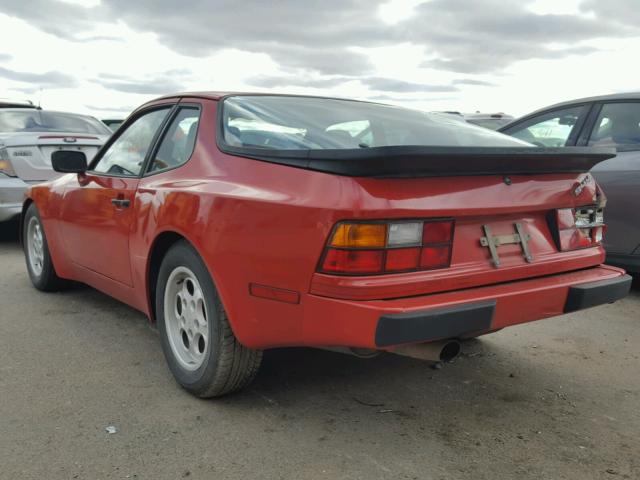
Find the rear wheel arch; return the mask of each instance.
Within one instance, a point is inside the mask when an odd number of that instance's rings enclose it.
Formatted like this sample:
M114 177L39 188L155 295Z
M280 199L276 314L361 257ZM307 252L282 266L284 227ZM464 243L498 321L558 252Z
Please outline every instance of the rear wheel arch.
M186 236L174 230L167 230L158 234L152 243L148 257L147 264L147 284L146 288L148 305L151 323L156 323L157 317L155 302L156 288L162 261L170 248L180 241L185 242L191 246L204 262L207 267L212 280L220 296L222 304L227 308L218 280L212 271L211 267L204 259L204 257L194 243ZM233 321L229 319L230 325L233 331Z
M190 243L185 237L178 233L173 231L166 231L159 234L152 243L148 257L147 266L147 289L147 301L149 306L150 318L152 324L156 322L155 302L156 286L159 274L160 267L162 260L170 248L179 241L186 241Z
M23 244L23 235L24 223L25 215L28 209L34 202L30 197L27 197L23 203L22 208L22 209L19 221L19 241L22 246Z

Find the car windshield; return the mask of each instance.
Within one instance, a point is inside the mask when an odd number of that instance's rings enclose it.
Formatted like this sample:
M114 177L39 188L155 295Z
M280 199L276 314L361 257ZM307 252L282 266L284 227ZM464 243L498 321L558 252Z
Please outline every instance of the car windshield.
M399 107L372 103L315 97L256 95L252 96L234 96L226 98L223 105L223 131L224 141L228 146L282 150L356 149L372 147L405 146L514 147L532 146L526 142L442 115L421 112Z
M51 112L34 109L22 109L20 110L0 110L0 133L35 132L57 132L84 133L102 135L110 135L111 131L104 125L96 119L86 116L74 114Z

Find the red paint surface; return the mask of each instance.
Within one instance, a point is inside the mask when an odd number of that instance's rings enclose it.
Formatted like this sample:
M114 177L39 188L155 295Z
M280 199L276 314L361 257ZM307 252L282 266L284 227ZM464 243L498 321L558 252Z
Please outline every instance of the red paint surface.
M28 194L41 213L54 264L60 276L85 282L152 316L149 279L150 255L159 236L170 231L187 239L203 258L216 284L236 336L246 346L263 348L287 345L339 345L372 347L376 322L380 315L493 298L497 300L493 329L561 314L569 285L619 276L622 270L599 266L605 257L601 246L570 252L558 252L544 217L550 210L590 204L596 189L591 182L577 199L570 189L582 175L568 174L513 176L510 186L499 176L399 179L348 178L231 156L219 151L216 144L216 95L195 95L183 101L202 105L202 116L194 156L181 168L138 179L68 174L54 181L32 187ZM335 223L341 220L435 218L456 218L451 267L437 270L365 276L343 276L315 273L328 237ZM515 220L523 224L531 237L530 246L535 261L526 264L518 244L499 247L502 264L498 270L492 266L488 249L479 245L483 224L490 224L493 234L512 234ZM249 295L250 283L300 293L298 305ZM109 200L120 196L132 200L129 209L116 208ZM169 97L155 103L178 101Z

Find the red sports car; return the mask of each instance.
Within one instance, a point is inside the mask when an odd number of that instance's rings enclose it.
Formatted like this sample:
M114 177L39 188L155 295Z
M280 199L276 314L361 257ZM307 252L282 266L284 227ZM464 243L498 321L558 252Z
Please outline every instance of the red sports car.
M627 295L632 280L621 269L602 265L605 197L588 172L595 164L614 155L611 150L577 148L547 149L438 115L367 102L305 96L197 93L163 97L138 108L88 165L82 152L71 149L53 153L53 169L69 174L29 189L23 209L23 241L29 275L36 288L49 292L72 280L88 284L144 312L158 327L167 363L180 385L200 397L219 396L245 386L256 375L263 349L287 346L346 348L361 354L456 344L442 341L476 336L510 326L614 301Z

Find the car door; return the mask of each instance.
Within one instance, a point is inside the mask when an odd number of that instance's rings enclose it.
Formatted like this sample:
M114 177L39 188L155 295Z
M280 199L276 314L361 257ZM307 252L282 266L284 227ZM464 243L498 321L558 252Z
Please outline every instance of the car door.
M631 255L640 245L640 209L635 207L640 204L640 101L613 101L599 103L593 117L591 128L581 136L581 144L590 146L615 147L618 152L617 157L600 163L593 168L592 172L607 197L607 206L605 210L605 220L608 228L605 237L605 248L609 254Z
M168 117L173 105L162 105L139 113L107 144L90 165L88 171L73 178L65 189L60 216L62 232L68 254L73 262L79 265L123 284L132 285L132 280L129 250L129 238L134 218L134 203L136 190L148 156Z
M501 132L541 147L561 147L574 145L584 124L591 107L591 104L578 104L545 111L524 118L501 129Z

